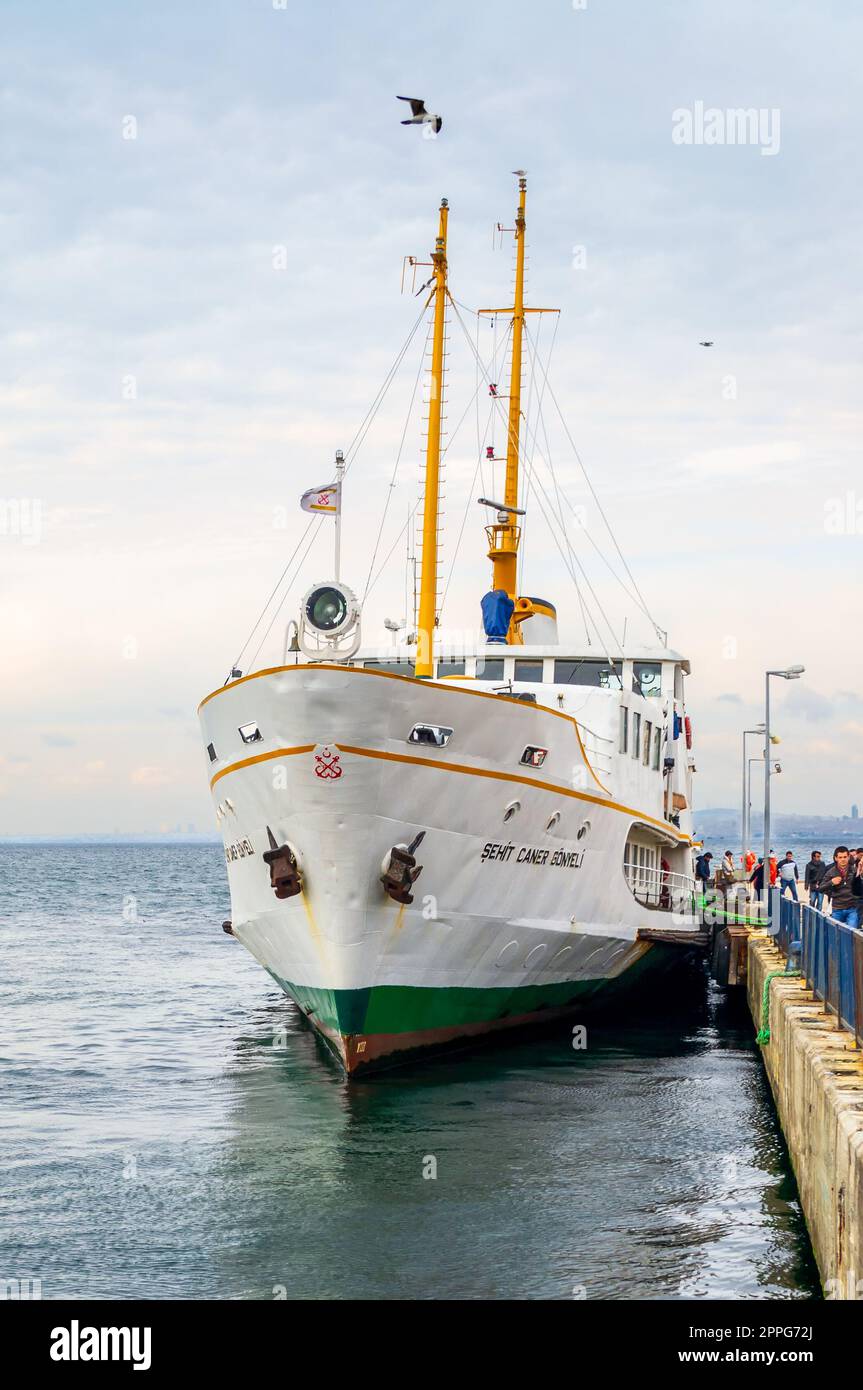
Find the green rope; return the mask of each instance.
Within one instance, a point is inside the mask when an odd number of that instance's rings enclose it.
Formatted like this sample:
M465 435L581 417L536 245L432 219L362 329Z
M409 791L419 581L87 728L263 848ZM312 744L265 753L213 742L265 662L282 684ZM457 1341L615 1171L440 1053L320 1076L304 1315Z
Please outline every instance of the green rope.
M800 977L802 973L799 969L791 970L787 969L781 970L775 970L768 973L765 980L762 995L762 1025L756 1036L756 1043L763 1046L770 1041L771 1037L769 1022L769 990L772 979L777 977L790 978Z

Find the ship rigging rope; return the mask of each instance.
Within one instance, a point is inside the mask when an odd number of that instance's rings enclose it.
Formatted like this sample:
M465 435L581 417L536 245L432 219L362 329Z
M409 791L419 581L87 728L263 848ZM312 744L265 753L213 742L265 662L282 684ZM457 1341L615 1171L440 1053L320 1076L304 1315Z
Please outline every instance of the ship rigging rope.
M461 524L452 559L436 616L440 620L459 552L476 483L477 472L481 472L482 453L493 419L495 398L490 398L490 407L489 416L482 442L478 449L478 456L470 488L467 497ZM483 381L479 376L479 367L482 365L477 353L477 377L473 396L465 408L442 453L442 458L445 457L468 413L476 401L477 408L477 430L479 430L479 391ZM490 372L496 372L499 364L496 359L498 350L495 346L490 363L482 368L490 382ZM511 326L500 348L504 360L511 331ZM459 302L453 300L454 306Z
M368 569L362 600L364 603L367 596L374 566L394 489L396 485L396 477L399 466L423 368L433 321L431 315L429 315L426 337L413 386L396 457L388 487L379 527Z
M561 555L564 564L577 590L578 584L572 565L573 559L577 565L599 613L601 614L611 634L613 644L617 645L617 638L613 627L592 587L581 562L574 553L564 530L564 540L570 553L571 559L567 557L554 528L542 504L537 497L542 514ZM610 664L613 668L615 663L596 623L595 619L591 616L598 640ZM456 307L455 316L472 351L473 343L461 316ZM508 439L510 434L508 421L503 413L500 401L494 397L494 403L500 410ZM533 472L525 456L525 468L532 474ZM541 482L537 479L537 484L545 496L545 492ZM526 427L525 434L530 434Z
M353 437L345 454L346 463L344 472L347 473L358 452L420 325L427 311L423 307L389 369L370 407ZM315 521L321 522L322 516L313 516L308 523L297 544L232 665L231 670L237 669L239 662L250 644L272 601L282 584ZM271 629L274 621L284 602L284 595L278 605L273 619L267 629L265 637ZM263 638L252 660L253 665L264 639ZM296 575L292 575L287 588L296 581ZM300 562L300 567L308 553L308 548ZM229 673L225 685L232 678Z
M237 668L257 629L263 619L272 600L282 583L309 532L316 521L322 520L321 516L312 516L306 526L296 546L266 601L257 619L232 665L232 671ZM230 673L224 684L231 678Z
M381 575L386 568L393 553L402 536L419 509L419 500L410 512L406 521L401 528L380 567L371 582L367 579L366 587L363 597L363 603L368 598ZM441 452L441 463L444 460L472 406L478 394L482 382L478 381L475 390L474 395L468 403L454 429L449 435L446 444ZM489 368L484 365L477 357L481 371L487 376ZM464 521L463 521L456 549L457 554L464 528ZM420 360L420 372L423 367L425 352ZM501 346L505 352L507 338ZM496 364L493 360L490 366L493 371ZM476 474L475 470L471 492L475 483ZM379 544L380 538L380 532L376 546L376 551ZM442 598L440 607L442 610L443 602ZM452 565L450 571L450 578L452 573ZM453 565L456 561L454 556ZM457 301L452 301L454 305ZM447 587L449 582L448 578ZM445 589L444 598L446 593Z
M539 361L539 344L542 322L541 315L535 345L532 338L528 333L528 355L530 363L530 372L527 408L525 412L525 424L527 429L529 425L537 368ZM544 393L555 345L560 316L556 314L554 330L548 352L547 363L542 386L539 392L536 407L536 416L543 423L542 406ZM519 588L523 586L524 567L526 546L526 518L523 526L519 560ZM534 452L537 447L537 426L533 426ZM580 591L576 585L583 618L584 608ZM525 318L525 330L528 322Z
M318 524L312 531L305 550L297 563L296 569L285 588L285 592L275 609L272 617L250 661L250 669L253 669L258 656L283 607L291 588L297 577L320 531L324 517L319 515L313 518Z
M658 627L645 603L638 592L630 589L614 567L603 549L594 538L589 528L581 525L586 539L631 602L642 611L656 631L664 640L665 636ZM568 496L562 492L558 482L544 416L542 421L545 450L544 460L550 472L557 500L557 512L559 523L565 532L566 526L563 514L561 497L580 523L578 515ZM526 329L530 341L530 329Z
M536 475L531 463L524 457L525 468L534 487L534 496L541 513L556 544L574 585L578 591L578 583L573 567L573 563L577 566L597 610L604 620L612 639L612 645L622 645L589 579L581 561L573 549L567 535L563 531L563 539L569 554L568 558L560 542L551 520L555 520L553 508L543 485ZM615 661L594 617L588 610L583 610L584 616L589 617L596 634L597 640L613 669ZM540 492L548 504L549 512L542 503ZM587 630L587 639L590 644L590 634Z
M565 417L551 385L548 382L548 390L575 457L581 469L588 487L614 547L638 597L642 610L649 619L657 634L665 642L666 635L656 622L651 613L626 560L600 500L568 427ZM571 503L566 498L568 507L575 513Z
M572 549L567 532L563 512L560 489L551 459L551 453L544 413L542 409L549 372L560 322L559 314L555 319L555 323L551 344L549 348L543 384L539 400L538 415L545 442L545 459L548 464L554 486L557 505L556 516L569 549ZM587 612L581 587L577 582L575 586L588 646L592 646ZM526 322L525 326L529 349L533 348L535 361L539 356L539 333L535 346ZM538 429L534 428L534 452L544 457L538 448Z
M402 526L385 558L371 582L367 587L364 597L364 602L374 589L380 576L386 568L396 547L417 514L420 504L418 500L411 509L406 520Z
M426 314L426 306L424 305L418 317L390 367L372 404L345 452L345 474L347 473L356 456L381 405L413 339Z

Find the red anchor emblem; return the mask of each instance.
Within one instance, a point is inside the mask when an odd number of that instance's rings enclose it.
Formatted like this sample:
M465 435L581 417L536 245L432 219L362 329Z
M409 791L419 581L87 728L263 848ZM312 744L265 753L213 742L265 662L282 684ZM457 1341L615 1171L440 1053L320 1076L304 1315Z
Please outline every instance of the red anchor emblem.
M329 747L325 746L321 753L315 754L315 776L325 780L335 780L341 777L343 773L343 769L340 764L340 760L338 754L332 754Z

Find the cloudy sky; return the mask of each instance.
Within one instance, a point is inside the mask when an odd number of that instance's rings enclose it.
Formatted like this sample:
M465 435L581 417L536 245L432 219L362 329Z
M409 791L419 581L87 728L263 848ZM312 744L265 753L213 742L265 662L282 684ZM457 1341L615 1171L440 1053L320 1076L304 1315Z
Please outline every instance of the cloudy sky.
M863 521L860 439L861 256L859 63L863 16L852 3L573 0L354 4L305 0L148 0L147 5L5 1L2 124L0 376L3 476L0 521L3 647L0 834L212 828L195 707L223 678L304 527L298 493L328 479L334 449L351 441L422 303L400 289L402 257L430 251L441 195L450 199L450 280L471 335L476 307L507 302L512 248L493 249L493 223L512 224L516 167L529 170L529 296L562 309L551 365L552 387L649 608L693 666L688 698L696 729L701 806L738 804L739 729L758 721L765 666L805 662L806 678L775 691L784 770L775 792L780 810L831 813L863 799L859 590ZM377 560L394 555L367 602L368 633L404 613L404 543L397 538L416 496L422 425L406 413L420 357L417 337L346 482L344 576L362 592L386 496L391 502ZM488 402L473 407L474 359L455 321L449 363L450 427L468 413L448 452L445 574L467 517L442 621L472 628L488 577L473 478ZM527 524L525 588L557 600L564 635L584 644L577 596L535 507ZM761 134L743 144L677 143L674 112L761 110ZM598 544L608 543L554 410L545 452ZM570 538L613 622L622 621L618 588L575 529ZM397 93L422 96L445 120L438 140L402 126ZM328 531L303 567L283 616L330 566ZM262 647L259 665L278 659L282 619ZM554 326L545 320L538 348L546 359ZM479 329L484 357L494 335Z

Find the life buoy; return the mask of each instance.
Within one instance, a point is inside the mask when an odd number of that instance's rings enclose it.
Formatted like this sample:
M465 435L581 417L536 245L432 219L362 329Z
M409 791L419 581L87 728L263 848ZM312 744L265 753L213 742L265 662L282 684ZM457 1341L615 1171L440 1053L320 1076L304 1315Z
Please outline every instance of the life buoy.
M686 747L690 751L692 747L692 726L689 716L685 716L684 723Z

